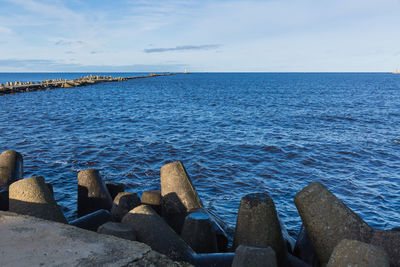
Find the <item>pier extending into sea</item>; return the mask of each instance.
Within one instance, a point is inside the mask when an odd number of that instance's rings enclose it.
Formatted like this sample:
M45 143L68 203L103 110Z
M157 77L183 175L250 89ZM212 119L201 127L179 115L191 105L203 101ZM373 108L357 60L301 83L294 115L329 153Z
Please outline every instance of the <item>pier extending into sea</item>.
M148 75L139 76L121 77L117 77L97 75L89 75L76 79L69 80L65 79L48 79L43 81L37 82L22 82L18 81L12 82L7 82L4 84L0 84L0 95L17 93L26 92L48 90L58 88L70 88L89 85L100 83L109 82L117 82L124 81L132 79L147 78L152 77L173 75L176 73L172 73L156 74L152 73Z

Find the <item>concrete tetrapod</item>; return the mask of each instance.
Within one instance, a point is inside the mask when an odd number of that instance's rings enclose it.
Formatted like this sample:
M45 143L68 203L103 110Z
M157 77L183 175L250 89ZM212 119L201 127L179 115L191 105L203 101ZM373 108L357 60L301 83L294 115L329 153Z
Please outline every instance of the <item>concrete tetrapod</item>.
M240 203L236 226L234 241L234 248L236 248L240 245L244 245L260 247L266 247L270 246L276 253L279 265L283 262L286 255L286 252L281 230L280 224L274 203L271 197L265 193L252 193L254 194L249 194L242 198Z
M94 169L89 169L78 172L78 217L80 217L93 212L100 209L111 210L113 201L102 179L98 170Z
M29 177L31 178L22 179L11 184L9 188L9 211L27 215L63 223L67 223L67 221L48 188L43 177Z
M278 267L277 263L275 251L270 247L266 247L264 248L241 245L236 248L235 255L233 262L232 267Z
M369 243L383 248L388 253L390 261L391 266L398 267L400 267L400 232L398 231L382 230L373 230L373 233L371 239Z
M297 257L307 263L313 266L320 266L319 261L311 242L303 225L302 225L300 229L299 233L297 237L293 253L293 255Z
M185 218L187 216L187 212L186 208L181 201L177 194L173 192L171 192L162 197L161 202L161 215L167 223L177 234L181 233Z
M125 190L125 184L116 182L107 182L106 184L105 182L108 192L109 192L112 199L116 199L115 198L118 194L118 193L126 191Z
M129 240L134 241L136 240L136 236L134 231L133 228L118 222L107 222L99 227L97 230L98 233L103 234L111 235L125 239Z
M141 203L146 205L150 205L157 213L161 214L161 191L159 190L147 190L142 193Z
M321 264L327 263L332 252L336 245L343 239L350 239L357 240L368 243L372 233L372 229L357 215L320 183L312 183L296 194L294 200L308 235L310 239Z
M159 206L161 203L161 194L160 190L146 190L148 191L144 191L142 194L141 202L146 205L149 205L154 206L152 205Z
M111 211L112 214L114 219L119 222L129 211L138 206L141 204L140 198L138 197L136 193L126 192L119 192L113 201L113 205Z
M189 214L196 213L200 213L204 214L209 217L211 222L213 225L216 237L218 252L227 252L227 248L229 240L228 241L228 236L225 230L226 226L224 222L217 216L204 208L200 208L193 210L189 211Z
M4 211L8 211L9 209L9 195L8 188L4 188L0 186L0 210Z
M225 251L228 239L224 228L218 217L203 208L203 205L182 163L178 161L166 164L161 169L161 192L162 198L161 203L162 215L173 229L180 234L183 226L184 218L186 217L187 213L197 209L203 209L211 216L216 228L218 248L220 252Z
M218 252L216 236L213 223L209 215L205 213L191 213L186 217L182 231L181 236L184 241L197 253L214 253Z
M0 186L5 185L9 185L15 181L16 181L23 178L23 158L21 154L13 150L9 150L2 152L0 155Z
M147 205L140 205L132 210L122 218L122 223L135 229L137 241L142 242L148 245L153 249L169 257L174 260L181 260L191 262L193 262L195 253L167 224L152 208Z
M97 231L99 226L103 225L105 223L112 221L112 217L110 212L107 210L102 209L78 218L70 222L69 224L73 226L87 230L93 231Z
M182 203L185 207L187 211L198 208L200 208L203 206L201 201L196 192L190 178L187 173L182 163L178 161L179 162L174 162L163 165L160 172L161 182L161 194L164 198L164 196L170 193L176 193Z
M339 243L334 249L327 265L327 267L357 266L358 267L389 267L390 265L388 256L385 250L380 247L354 240L343 239Z

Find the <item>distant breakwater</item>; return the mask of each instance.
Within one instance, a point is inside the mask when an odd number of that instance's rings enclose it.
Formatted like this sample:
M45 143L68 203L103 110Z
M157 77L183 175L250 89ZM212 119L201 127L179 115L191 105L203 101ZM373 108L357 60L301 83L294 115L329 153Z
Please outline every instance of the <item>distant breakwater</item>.
M97 75L89 75L79 78L70 80L64 79L47 79L43 81L37 82L22 82L18 81L12 82L7 82L4 84L0 84L0 95L19 93L26 92L40 91L53 89L60 88L70 88L108 82L117 82L124 81L132 79L147 78L152 77L173 75L176 73L158 74L154 74L152 73L148 75L127 77L117 77Z

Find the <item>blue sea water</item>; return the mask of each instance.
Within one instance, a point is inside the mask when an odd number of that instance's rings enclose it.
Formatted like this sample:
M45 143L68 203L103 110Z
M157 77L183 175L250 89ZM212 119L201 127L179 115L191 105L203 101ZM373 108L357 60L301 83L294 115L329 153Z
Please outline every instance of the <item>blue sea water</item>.
M380 73L193 73L195 74L157 77L73 88L0 96L0 151L11 149L21 152L24 156L25 176L41 175L54 185L55 196L69 220L76 216L77 188L77 172L87 168L98 168L106 181L117 181L127 184L127 191L140 193L148 189L159 189L159 170L164 163L179 160L183 162L205 206L220 215L233 230L236 220L237 210L241 197L251 192L267 192L272 196L280 216L292 235L298 231L301 221L293 201L294 195L311 182L321 182L374 228L389 229L400 224L400 76ZM0 82L19 80L42 80L48 78L75 78L86 74L69 73L61 74L35 73L31 74L1 73ZM109 74L115 76L130 76L136 74Z

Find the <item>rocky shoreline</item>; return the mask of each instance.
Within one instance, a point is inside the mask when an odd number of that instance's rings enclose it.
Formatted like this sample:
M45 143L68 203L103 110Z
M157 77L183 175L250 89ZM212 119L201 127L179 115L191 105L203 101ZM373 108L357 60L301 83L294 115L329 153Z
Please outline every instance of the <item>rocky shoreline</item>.
M174 75L174 73L167 73L165 74L152 74L141 76L121 77L117 77L98 75L89 75L76 79L69 80L63 79L58 79L46 80L38 82L22 82L18 81L12 82L7 82L4 84L0 84L0 95L8 94L12 94L24 92L40 91L53 89L60 88L70 88L108 82L117 82L124 81L132 79L147 78L152 77Z
M289 236L277 213L273 199L265 192L249 194L241 198L233 241L229 247L225 224L219 217L206 209L198 195L185 168L181 162L168 163L160 169L160 190L149 190L142 193L141 198L137 193L125 192L125 185L117 183L104 183L98 170L93 169L83 170L78 173L77 181L78 203L77 201L78 219L68 222L56 202L52 192L52 185L47 183L43 177L23 178L23 156L16 151L8 150L0 154L0 210L21 214L69 225L102 234L111 235L127 240L145 243L154 250L169 257L173 261L186 262L195 266L329 266L400 266L400 229L384 230L376 230L372 228L320 183L312 183L296 194L294 200L303 224L296 240ZM151 262L152 266L164 266L161 262ZM2 217L5 213L0 213L0 230L2 226ZM123 266L117 263L110 266Z

